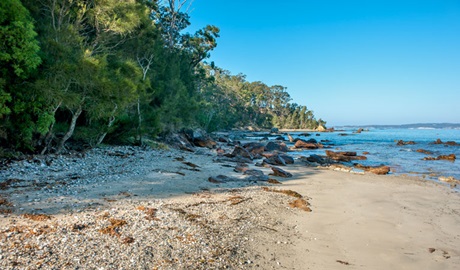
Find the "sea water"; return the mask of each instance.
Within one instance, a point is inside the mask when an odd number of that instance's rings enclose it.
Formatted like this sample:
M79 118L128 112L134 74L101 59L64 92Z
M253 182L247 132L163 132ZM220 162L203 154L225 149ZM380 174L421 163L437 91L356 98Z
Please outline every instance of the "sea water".
M379 165L386 165L391 167L391 174L399 175L403 174L408 175L420 176L428 179L437 180L440 176L449 177L460 178L460 146L453 146L442 144L433 144L438 138L443 142L454 141L460 144L460 129L442 129L420 128L411 129L407 128L370 128L360 133L355 133L358 128L348 128L343 130L332 132L320 132L322 133L309 132L309 136L303 132L290 132L293 138L309 139L313 138L319 142L324 144L325 148L316 150L305 150L293 153L296 155L302 155L307 156L311 154L325 155L325 150L340 151L353 151L362 156L364 152L370 152L366 156L368 160L361 160L351 162L374 166ZM454 153L458 159L454 161L440 160L423 160L423 158L429 156L436 157L442 155L449 155ZM415 145L408 145L398 146L396 142L400 140L407 141L414 141ZM433 153L429 155L417 152L419 148Z

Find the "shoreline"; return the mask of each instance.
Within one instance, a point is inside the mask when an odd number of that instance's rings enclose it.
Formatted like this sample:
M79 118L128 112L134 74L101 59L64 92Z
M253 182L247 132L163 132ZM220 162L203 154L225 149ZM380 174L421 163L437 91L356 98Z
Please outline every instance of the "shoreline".
M12 206L1 205L2 209L10 209L14 212L0 214L1 267L5 269L22 269L29 265L40 265L45 269L56 267L85 267L181 269L186 268L203 269L228 267L234 269L335 269L340 267L372 269L402 268L407 269L458 269L460 265L460 234L457 229L460 222L460 195L443 184L412 177L348 173L302 166L300 162L282 168L293 174L292 178L271 177L283 183L275 185L264 182L246 181L241 174L234 171L235 162L217 161L215 152L199 148L196 154L176 150L164 151L144 151L128 147L96 149L109 160L107 167L89 152L83 159L85 169L78 167L79 160L69 157L61 166L71 166L82 173L79 178L59 171L50 164L44 181L17 182L0 191L0 196ZM285 194L263 190L262 186L272 190L292 190L301 195L312 212L289 206L296 198ZM217 184L209 182L207 178L220 174L234 177L241 180ZM38 173L27 166L24 172L32 177ZM268 174L272 170L249 165ZM106 247L97 250L94 246ZM23 214L44 214L28 216Z

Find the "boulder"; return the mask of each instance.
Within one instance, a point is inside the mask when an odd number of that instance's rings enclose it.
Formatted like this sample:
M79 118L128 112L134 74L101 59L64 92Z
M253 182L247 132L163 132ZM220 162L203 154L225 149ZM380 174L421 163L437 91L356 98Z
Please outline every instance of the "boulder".
M235 146L235 147L232 153L231 154L232 157L241 157L246 158L252 160L253 158L253 157L250 152L246 149L240 146Z
M179 133L177 134L172 134L170 137L166 138L166 143L170 145L170 146L174 148L183 150L191 152L195 152L194 147L187 138L184 134Z
M243 147L245 149L254 157L260 155L265 151L265 147L264 144L255 142L251 142L251 143L244 144Z
M320 148L318 144L314 142L311 142L311 140L307 141L299 139L299 140L296 141L294 146L295 148L310 149L316 149Z
M284 166L286 165L286 161L279 155L276 154L263 160L263 162L272 165L277 165Z
M294 162L294 158L288 155L282 154L278 155L284 160L286 164L294 164L295 160Z
M275 127L273 127L272 129L271 127L270 133L278 133L279 131L279 129Z
M287 178L292 177L292 174L281 169L277 167L273 167L275 166L271 167L271 168L273 172L271 175L270 173L270 175L282 177Z
M314 162L320 164L321 164L321 165L326 163L326 160L322 157L318 155L314 155L314 154L306 158L307 161L310 162Z
M274 151L287 152L288 150L288 149L285 143L281 142L269 141L265 146L265 151Z

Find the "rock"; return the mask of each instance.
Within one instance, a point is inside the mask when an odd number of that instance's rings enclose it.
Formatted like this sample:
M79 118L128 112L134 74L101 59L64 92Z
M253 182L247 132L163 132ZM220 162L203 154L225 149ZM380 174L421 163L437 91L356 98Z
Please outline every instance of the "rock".
M316 129L317 131L322 132L326 131L325 127L321 125L319 125Z
M389 173L391 169L389 166L381 166L379 167L372 167L367 170L366 171L379 175L385 175Z
M191 152L195 152L194 147L186 137L184 134L174 134L172 135L166 139L166 141L170 146L174 148L183 150Z
M354 164L354 167L369 172L379 175L384 175L389 173L391 169L389 166L381 165L383 166L366 166L359 164Z
M456 156L455 154L452 154L448 155L441 155L437 157L431 157L431 156L423 158L422 160L443 160L454 161L456 160Z
M366 160L367 158L368 157L362 156L357 156L357 153L355 152L335 152L328 150L326 150L326 155L330 158L334 160L339 161L348 162L352 160Z
M440 181L457 185L458 184L460 184L460 180L456 179L453 177L452 176L448 177L446 177L442 176L437 179Z
M369 155L370 153L366 151L365 151L361 154L365 155Z
M229 139L223 137L219 137L218 140L220 142L224 143L228 143L229 141Z
M443 144L453 146L459 146L460 144L456 143L458 142L452 141L448 141Z
M249 170L249 167L244 163L238 163L234 170L236 172L240 172L244 173L245 171Z
M318 155L311 155L305 159L309 162L314 162L322 165L326 163L326 160L322 157Z
M288 150L288 149L285 143L281 142L277 142L271 141L265 145L265 151L274 151L287 152Z
M279 156L284 160L286 164L294 164L295 160L294 162L294 158L288 155L280 154Z
M455 154L451 154L449 155L441 155L436 158L439 160L447 160L454 161L456 160L456 156Z
M310 149L318 149L319 147L320 146L316 143L310 142L303 140L300 139L296 141L294 146L295 148Z
M279 129L274 127L272 129L271 127L270 133L278 133L279 131Z
M292 136L288 133L287 132L287 136L290 142L293 142L294 140Z
M273 167L275 166L271 167L271 168L273 172L271 175L270 173L270 175L282 177L287 178L292 177L292 174L281 169L277 167Z
M255 169L249 169L243 172L245 173L242 174L247 175L258 176L262 176L264 175L263 171Z
M280 141L285 141L285 138L283 136L279 136L275 138L275 140Z
M363 128L359 128L358 130L353 133L357 134L360 134L363 130Z
M452 146L459 146L460 144L459 144L454 141L448 141L444 143L445 142L443 142L438 138L436 141L431 143L432 144L442 144Z
M259 143L255 142L251 142L251 143L244 144L243 147L245 149L254 157L260 155L265 151L265 147L264 144Z
M335 171L350 172L352 171L352 167L346 166L342 164L333 164L329 166L329 169L331 169Z
M277 165L284 166L286 165L286 161L279 155L276 154L272 156L265 159L264 160L263 162L272 165Z
M413 141L407 141L399 140L397 143L398 146L407 145L414 145L417 144Z
M309 133L302 133L298 135L301 136L308 137L312 135Z
M249 175L249 177L245 178L245 180L252 181L268 181L269 177L266 175L260 170L254 169L249 169L251 170L247 170L243 173L246 175Z
M244 148L240 146L236 146L231 154L232 157L241 157L246 158L252 160L253 158L253 157L249 151Z
M208 178L208 181L212 183L222 183L236 181L240 181L240 179L227 176L223 175L218 175L216 176L212 176Z
M421 149L417 149L416 152L427 154L432 154L432 152L427 150Z

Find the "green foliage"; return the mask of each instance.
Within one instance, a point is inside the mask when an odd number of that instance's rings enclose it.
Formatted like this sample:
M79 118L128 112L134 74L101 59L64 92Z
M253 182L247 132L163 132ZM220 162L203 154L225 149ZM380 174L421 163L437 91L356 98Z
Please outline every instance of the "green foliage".
M0 142L2 147L36 152L59 151L70 138L93 146L102 142L119 143L133 143L154 145L150 139L162 133L172 132L180 128L200 126L210 131L246 126L293 128L313 128L326 122L314 118L313 113L305 107L290 103L291 99L284 86L269 86L261 82L248 82L243 74L233 75L228 71L203 63L217 45L219 27L209 25L191 34L185 31L190 24L189 14L183 10L187 0L152 1L148 0L42 0L2 0L0 4L0 125Z

